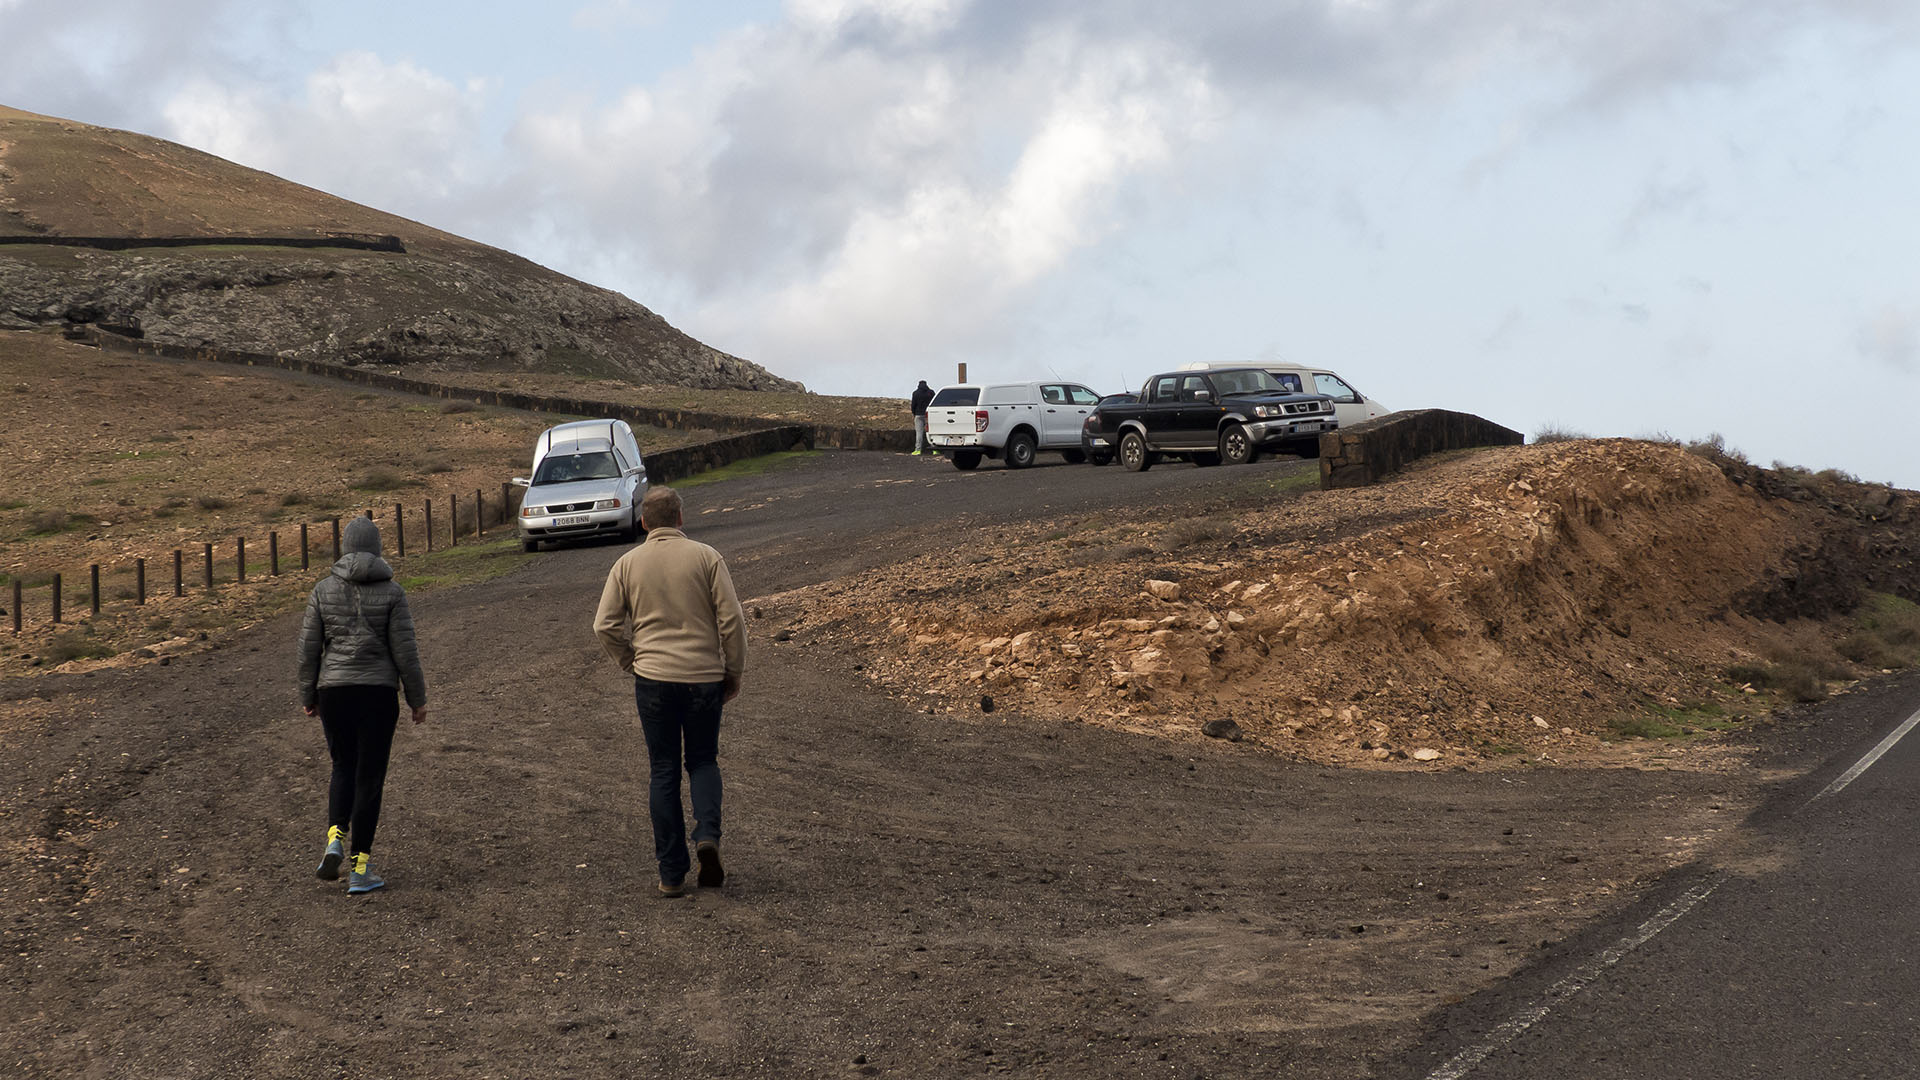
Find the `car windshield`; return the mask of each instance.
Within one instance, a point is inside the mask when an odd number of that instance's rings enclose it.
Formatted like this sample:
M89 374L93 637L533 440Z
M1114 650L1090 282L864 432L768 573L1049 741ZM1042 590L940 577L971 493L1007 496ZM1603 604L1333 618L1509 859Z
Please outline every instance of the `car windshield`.
M1240 369L1212 373L1212 379L1220 394L1227 395L1286 392L1284 387L1267 371L1256 369Z
M559 484L587 480L617 479L622 475L613 454L608 451L560 455L550 455L542 461L532 480L533 485Z

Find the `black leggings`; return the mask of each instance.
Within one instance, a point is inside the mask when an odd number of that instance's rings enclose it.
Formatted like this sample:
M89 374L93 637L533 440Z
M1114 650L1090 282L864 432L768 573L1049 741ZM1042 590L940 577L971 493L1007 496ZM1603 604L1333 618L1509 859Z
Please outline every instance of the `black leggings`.
M328 824L350 829L352 854L370 852L378 822L386 773L399 710L396 690L392 687L370 686L320 687L319 710L332 762Z

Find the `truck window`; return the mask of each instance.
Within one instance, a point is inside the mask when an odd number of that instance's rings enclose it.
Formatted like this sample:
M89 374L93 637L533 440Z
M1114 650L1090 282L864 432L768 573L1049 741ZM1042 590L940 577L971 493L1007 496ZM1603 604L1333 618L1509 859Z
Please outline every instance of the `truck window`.
M938 391L930 403L930 407L948 406L957 407L977 406L980 392L978 387L946 387Z
M1156 379L1152 386L1150 396L1153 402L1173 402L1179 399L1179 376L1163 376Z
M1297 394L1304 392L1302 380L1298 374L1293 372L1273 372L1269 372L1285 392Z
M1101 397L1086 387L1074 385L1066 388L1070 396L1071 404L1076 405L1097 405Z
M1031 403L1033 393L1027 384L1003 384L987 387L981 397L981 403L987 405L1014 405Z
M1331 396L1336 402L1351 404L1360 403L1360 397L1349 385L1331 373L1315 372L1314 376L1317 392Z
M1212 396L1211 386L1204 376L1190 375L1183 379L1180 391L1179 400L1190 403L1203 400L1203 393L1206 400L1210 400Z
M1065 387L1055 385L1044 385L1041 389L1042 402L1046 404L1059 405L1066 403Z

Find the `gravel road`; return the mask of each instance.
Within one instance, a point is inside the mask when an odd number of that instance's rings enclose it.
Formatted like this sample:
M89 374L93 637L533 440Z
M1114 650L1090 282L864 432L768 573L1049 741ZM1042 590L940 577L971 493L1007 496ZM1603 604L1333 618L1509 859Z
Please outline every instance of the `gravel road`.
M729 884L682 900L656 899L645 816L645 761L627 684L596 649L588 627L600 583L619 547L556 550L504 580L415 597L434 713L397 740L377 860L391 887L361 899L311 877L323 836L327 759L317 724L292 699L293 619L271 621L169 665L15 681L0 690L0 810L9 824L0 896L8 963L0 968L0 1069L17 1076L293 1077L758 1076L1364 1077L1409 1053L1437 1011L1528 965L1736 825L1770 780L1798 771L1825 746L1798 744L1768 770L1729 775L1624 769L1413 774L1317 768L1227 743L1190 746L994 713L952 716L866 689L856 656L752 622L748 679L723 732ZM1280 459L1241 469L1170 465L1144 473L1049 464L1017 474L891 455L827 454L766 475L687 489L689 531L727 555L743 597L762 597L882 564L905 545L994 545L994 524L1158 500L1172 514L1219 507L1314 464Z

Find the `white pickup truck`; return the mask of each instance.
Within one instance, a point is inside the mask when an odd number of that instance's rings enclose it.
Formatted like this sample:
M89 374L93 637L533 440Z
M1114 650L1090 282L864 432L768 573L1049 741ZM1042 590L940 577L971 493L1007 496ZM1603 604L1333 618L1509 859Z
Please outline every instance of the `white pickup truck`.
M950 456L959 470L974 470L983 458L1001 458L1009 469L1031 466L1038 451L1058 451L1070 464L1085 461L1080 427L1101 396L1085 386L1063 382L1032 381L994 384L954 384L939 389L928 408L928 439L934 447Z

